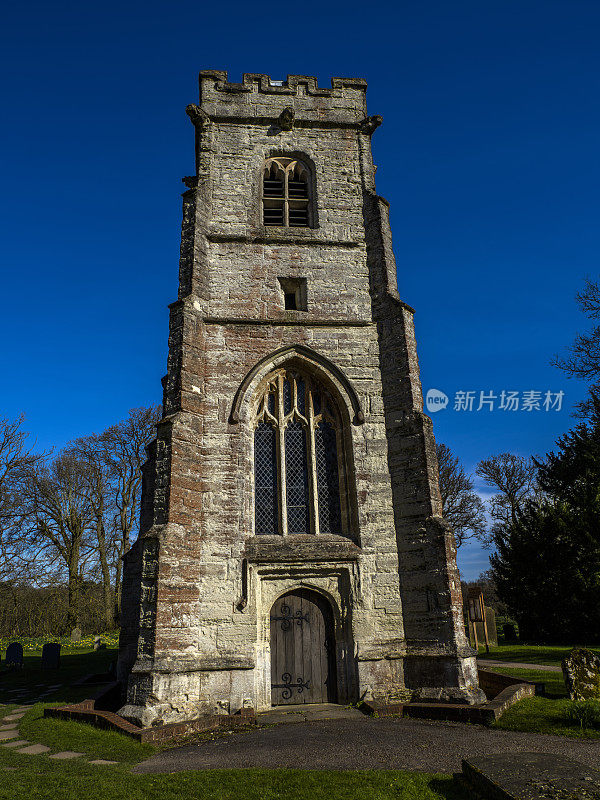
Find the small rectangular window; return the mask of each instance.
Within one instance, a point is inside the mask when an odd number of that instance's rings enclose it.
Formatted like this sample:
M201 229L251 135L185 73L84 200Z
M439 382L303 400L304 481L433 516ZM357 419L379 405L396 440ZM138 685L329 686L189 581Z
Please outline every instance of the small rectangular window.
M305 311L308 309L307 298L307 280L304 278L279 278L279 281L283 295L283 304L285 310L292 310Z

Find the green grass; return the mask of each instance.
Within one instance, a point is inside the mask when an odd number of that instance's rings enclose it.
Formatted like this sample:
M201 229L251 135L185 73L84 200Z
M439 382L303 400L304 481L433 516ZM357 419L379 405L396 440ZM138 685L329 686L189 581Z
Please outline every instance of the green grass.
M523 732L551 734L583 739L600 738L600 730L582 730L578 724L569 724L564 716L569 703L562 673L556 673L538 670L524 670L499 667L495 671L534 682L544 682L546 697L537 696L523 699L507 710L493 726L500 729Z
M535 697L522 700L507 710L500 719L496 721L492 727L506 730L557 735L581 739L600 739L600 730L582 729L577 724L570 724L566 721L564 716L566 709L570 702L568 699L551 699L540 697Z
M62 750L70 750L83 753L91 757L117 761L127 763L135 763L151 756L158 748L150 744L143 744L130 737L116 731L101 729L85 723L43 717L44 704L36 704L19 723L20 735L27 740L49 746L55 751Z
M162 775L132 775L127 766L103 767L74 762L55 763L44 756L29 756L8 752L0 748L0 773L9 768L4 781L0 782L0 798L8 800L35 798L41 800L80 800L84 797L114 800L241 800L345 800L467 800L470 796L458 781L449 776L395 771L370 771L350 772L283 770L262 770L256 769L186 772Z
M494 672L521 678L527 681L545 684L545 693L547 697L556 699L565 698L567 693L562 672L554 672L531 669L532 670L512 669L499 666L494 668Z
M482 658L503 661L560 666L561 662L573 648L565 646L554 646L523 644L511 644L492 647L488 655L485 651L485 646L479 646L478 655ZM600 655L600 648L589 648L598 655Z

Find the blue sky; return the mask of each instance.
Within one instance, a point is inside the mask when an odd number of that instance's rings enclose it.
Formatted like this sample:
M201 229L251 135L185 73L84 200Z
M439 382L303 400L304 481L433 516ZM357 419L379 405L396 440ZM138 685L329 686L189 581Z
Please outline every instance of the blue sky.
M450 396L449 407L433 415L437 438L452 447L471 471L481 458L500 451L543 454L573 422L569 412L585 390L548 364L584 324L573 299L585 276L597 276L600 239L598 214L600 107L598 103L600 6L597 0L450 2L305 3L301 6L146 2L66 3L5 4L1 15L2 107L2 184L0 227L3 301L0 322L4 353L0 413L12 416L25 411L28 427L42 447L59 447L71 438L105 428L135 406L158 402L166 363L167 303L176 299L181 177L193 171L193 130L183 109L197 98L197 71L206 68L226 69L234 81L244 72L264 72L279 80L289 74L314 74L325 87L333 76L366 77L370 113L383 115L384 123L373 136L378 191L389 200L401 296L415 308L423 389L436 388ZM561 412L453 411L456 391L565 391ZM459 556L464 577L475 578L488 559L479 547L465 547Z

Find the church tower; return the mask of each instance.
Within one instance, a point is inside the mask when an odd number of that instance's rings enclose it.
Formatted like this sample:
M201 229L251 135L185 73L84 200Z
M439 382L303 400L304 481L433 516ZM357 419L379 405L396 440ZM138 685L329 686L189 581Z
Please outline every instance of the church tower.
M168 372L164 379L163 417L145 464L140 535L125 560L119 676L128 696L120 714L143 725L183 721L208 713L234 713L244 706L262 710L284 703L351 702L361 698L387 700L410 694L415 698L473 702L481 700L474 655L465 638L454 537L442 514L432 423L423 412L412 310L399 296L386 201L376 194L370 139L382 117L367 115L365 81L334 78L330 89L319 88L314 77L292 76L277 82L262 74L244 74L242 83L229 83L225 71L200 72L200 103L186 109L195 129L196 176L185 178L178 300L170 305Z

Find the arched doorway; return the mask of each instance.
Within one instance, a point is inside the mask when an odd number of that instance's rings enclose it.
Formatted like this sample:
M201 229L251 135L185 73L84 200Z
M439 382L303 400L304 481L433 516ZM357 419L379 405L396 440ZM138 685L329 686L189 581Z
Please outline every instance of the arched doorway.
M281 596L272 606L270 621L271 667L271 689L272 705L310 703L336 702L337 696L335 661L335 638L332 612L329 603L318 593L304 589L298 589Z

